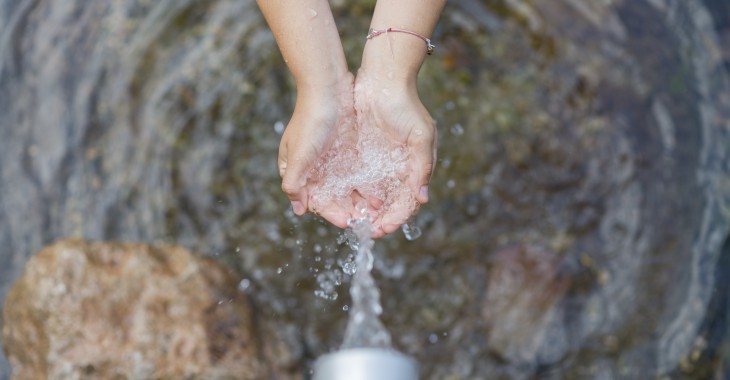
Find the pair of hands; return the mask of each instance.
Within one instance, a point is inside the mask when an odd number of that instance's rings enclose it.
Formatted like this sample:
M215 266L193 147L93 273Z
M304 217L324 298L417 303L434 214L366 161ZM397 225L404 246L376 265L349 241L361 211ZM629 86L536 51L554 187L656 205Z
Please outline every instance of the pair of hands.
M367 215L374 215L372 238L378 238L395 231L417 210L417 205L428 202L428 185L436 160L436 131L434 122L418 96L415 75L399 76L388 70L362 67L355 79L349 71L325 85L299 87L294 113L282 137L279 149L278 166L282 181L282 189L291 200L294 213L298 216L312 210L340 228L346 228L350 219L364 216L361 208L363 201L367 202ZM351 199L344 202L332 202L313 210L311 196L317 183L309 176L320 157L328 151L337 139L348 140L357 139L358 123L367 123L381 131L395 145L407 148L410 152L406 160L407 171L401 179L408 188L415 203L399 203L383 209L383 200L370 194L353 191Z

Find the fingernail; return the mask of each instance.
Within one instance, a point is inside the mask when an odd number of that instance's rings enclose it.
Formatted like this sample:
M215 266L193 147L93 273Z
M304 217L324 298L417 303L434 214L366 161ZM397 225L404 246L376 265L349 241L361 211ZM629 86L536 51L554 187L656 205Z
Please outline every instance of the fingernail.
M298 201L293 201L292 203L292 207L293 211L295 214L300 216L304 214L306 212L302 203Z
M428 187L429 186L425 185L420 188L420 197L425 200L427 201L428 199Z

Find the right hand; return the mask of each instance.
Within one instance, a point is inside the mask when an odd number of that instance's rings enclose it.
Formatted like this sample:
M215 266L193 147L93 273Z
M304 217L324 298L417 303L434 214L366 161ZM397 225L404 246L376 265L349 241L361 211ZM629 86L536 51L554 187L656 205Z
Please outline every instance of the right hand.
M279 148L278 163L279 174L282 178L282 189L291 201L294 214L301 216L309 210L315 212L340 228L347 228L347 222L353 210L344 209L338 204L327 205L324 209L310 210L309 197L313 183L308 182L308 175L322 154L327 151L338 136L345 137L354 132L355 118L353 95L353 75L348 72L331 85L314 88L298 89L297 101L293 115L282 137Z

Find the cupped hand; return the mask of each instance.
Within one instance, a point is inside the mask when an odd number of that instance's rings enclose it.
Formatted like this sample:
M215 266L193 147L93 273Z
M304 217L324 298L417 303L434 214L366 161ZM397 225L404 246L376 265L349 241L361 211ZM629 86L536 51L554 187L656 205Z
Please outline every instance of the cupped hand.
M352 210L345 209L339 204L331 204L317 210L312 210L309 203L311 190L316 184L307 180L313 168L323 154L328 151L337 138L347 138L354 133L355 116L353 101L353 75L348 72L333 85L299 89L294 112L280 142L278 160L279 173L282 178L282 189L291 201L294 213L300 216L309 211L318 213L340 228L346 228Z
M428 202L428 186L436 157L436 130L433 120L419 99L414 82L389 80L387 76L361 69L354 83L351 74L327 91L302 92L298 97L294 113L282 137L279 150L279 170L282 177L282 188L291 201L294 213L301 216L308 211L314 212L340 228L346 228L350 220L369 216L373 227L372 238L378 238L395 231L415 213L419 205ZM383 162L384 167L372 166L366 152L373 151L382 154L385 148L385 155L375 159L381 161L398 160L397 179L391 174L375 173L393 163ZM374 148L363 145L374 142L378 146ZM405 156L397 158L398 152L404 152Z
M394 80L392 73L360 68L356 79L354 96L358 128L375 128L383 132L393 148L402 147L408 151L405 168L399 174L400 179L407 187L410 193L395 196L403 199L390 200L387 209L379 209L380 205L368 198L369 213L377 216L373 223L373 238L378 238L395 231L416 212L419 205L428 202L428 186L436 161L436 153L437 133L434 122L418 96L415 80Z

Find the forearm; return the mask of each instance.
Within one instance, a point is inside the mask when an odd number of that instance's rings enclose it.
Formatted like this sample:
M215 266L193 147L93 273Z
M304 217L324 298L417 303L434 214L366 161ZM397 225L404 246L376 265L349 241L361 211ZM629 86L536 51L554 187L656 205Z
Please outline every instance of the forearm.
M375 37L367 41L364 52L362 66L372 71L385 72L394 80L406 81L415 84L416 77L426 54L426 43L416 36L397 32L393 32ZM430 39L446 0L378 0L371 23L371 29L382 30L390 27L412 31Z
M324 0L256 0L268 23L276 40L284 59L293 75L299 91L306 90L320 91L324 88L334 88L338 81L348 74L347 65L339 36L328 2Z

